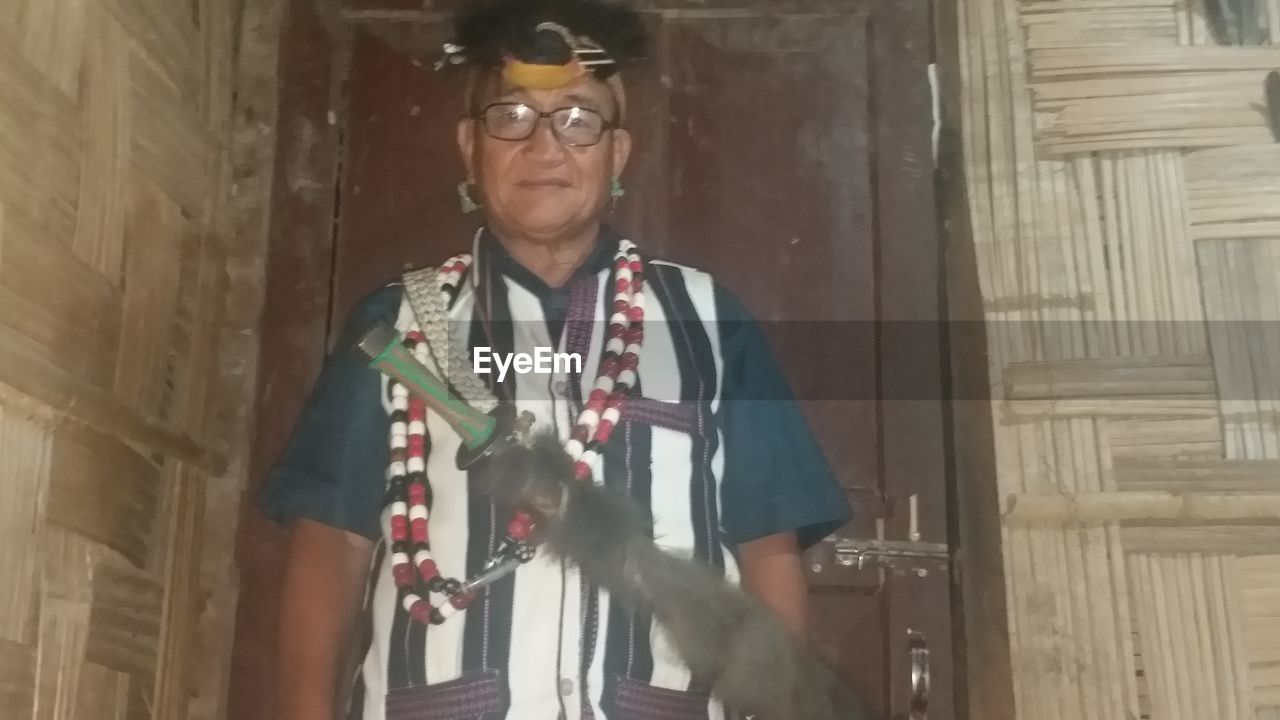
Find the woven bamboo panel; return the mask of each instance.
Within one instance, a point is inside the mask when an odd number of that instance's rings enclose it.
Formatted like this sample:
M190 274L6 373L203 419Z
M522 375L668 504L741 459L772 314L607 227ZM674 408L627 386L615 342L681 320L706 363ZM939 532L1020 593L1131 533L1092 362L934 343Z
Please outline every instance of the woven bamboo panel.
M1222 456L1223 447L1220 417L1216 414L1199 417L1163 417L1145 418L1123 417L1099 420L1099 432L1105 434L1113 462L1117 468L1129 460L1151 459L1162 460L1171 458L1219 460ZM1124 481L1118 473L1117 484L1123 486Z
M1280 155L1265 122L1264 76L1280 66L1280 49L1258 43L1280 36L1280 7L1272 0L1255 4L1256 23L1233 35L1238 45L1219 45L1200 0L960 0L962 129L969 208L988 337L1015 706L1023 720L1093 718L1216 719L1276 718L1280 670L1280 359Z
M1088 45L1125 46L1149 44L1168 44L1176 42L1179 28L1175 10L1177 3L1172 0L1052 0L1041 2L1029 2L1022 9L1022 18L1026 32L1027 49L1074 48Z
M1199 245L1206 307L1213 321L1209 325L1215 346L1223 349L1215 365L1223 407L1224 436L1229 456L1241 458L1280 458L1280 361L1280 277L1276 270L1280 265L1280 238L1203 241Z
M1280 209L1274 199L1280 194L1280 177L1273 171L1280 161L1280 144L1237 146L1206 149L1187 153L1185 157L1188 196L1187 201L1191 229L1194 239L1280 238Z
M1257 95L1267 73L1280 64L1280 49L1256 48L1246 50L1230 48L1156 46L1121 48L1087 47L1039 50L1031 53L1031 77L1036 111L1051 117L1041 132L1045 152L1076 152L1248 144L1268 142L1271 137L1263 115L1256 106Z
M1245 641L1249 649L1250 683L1257 702L1265 706L1280 707L1280 615L1275 614L1275 608L1280 606L1280 554L1242 558L1238 561L1238 574L1242 597L1242 624Z
M1248 717L1252 712L1247 655L1241 624L1241 595L1234 556L1130 554L1128 561L1135 620L1142 640L1152 717L1193 720Z
M0 549L0 715L7 720L165 720L217 716L218 701L188 713L196 694L223 689L229 652L227 626L214 628L205 615L235 604L228 541L209 549L204 530L211 524L235 528L234 510L207 522L205 485L224 472L226 450L213 424L228 281L226 239L234 127L233 98L242 2L149 0L8 0L0 4Z

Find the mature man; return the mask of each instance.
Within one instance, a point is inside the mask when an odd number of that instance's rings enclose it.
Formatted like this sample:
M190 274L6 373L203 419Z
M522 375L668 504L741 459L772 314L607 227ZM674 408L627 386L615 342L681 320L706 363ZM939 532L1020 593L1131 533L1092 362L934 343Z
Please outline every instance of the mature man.
M614 602L575 567L542 551L482 594L459 601L457 580L477 575L523 528L454 462L460 439L447 423L359 360L349 347L366 328L383 319L407 335L417 354L463 393L514 406L561 439L581 478L626 492L650 517L658 546L707 564L763 600L798 638L805 633L806 590L799 552L846 521L849 511L757 327L739 304L705 272L655 259L603 223L634 147L623 125L626 103L621 71L644 54L642 24L630 10L583 0L502 0L474 8L461 18L444 62L472 74L457 138L469 175L459 186L465 209L483 209L484 223L470 251L425 274L411 274L371 295L354 312L264 493L264 509L293 528L282 603L280 718L333 718L349 681L338 676L349 653L359 651L362 663L351 694L350 718L660 719L726 717L726 711L689 672L660 623ZM503 356L549 348L582 357L581 373L560 365L547 374L470 375L473 366L440 368L440 345L453 343ZM360 646L352 641L363 604L366 633ZM423 312L437 301L444 313Z

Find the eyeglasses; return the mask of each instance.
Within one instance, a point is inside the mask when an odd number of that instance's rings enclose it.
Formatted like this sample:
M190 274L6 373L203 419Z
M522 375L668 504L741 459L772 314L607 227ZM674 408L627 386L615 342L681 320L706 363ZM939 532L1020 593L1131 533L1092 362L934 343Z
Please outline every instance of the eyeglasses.
M560 143L566 146L577 147L591 146L598 143L606 130L618 128L616 122L607 120L597 111L577 106L561 107L548 112L541 112L523 103L496 103L486 106L481 112L479 117L487 133L496 140L519 141L532 137L541 118L549 118L553 133Z

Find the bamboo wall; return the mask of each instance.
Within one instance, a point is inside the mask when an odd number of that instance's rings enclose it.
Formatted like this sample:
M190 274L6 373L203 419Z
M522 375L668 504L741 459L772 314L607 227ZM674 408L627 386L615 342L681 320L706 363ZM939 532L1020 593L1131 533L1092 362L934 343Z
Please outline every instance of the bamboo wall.
M227 302L250 274L228 274L258 251L228 236L237 227L251 227L256 186L233 202L233 161L268 132L237 139L245 124L233 112L236 54L247 3L215 0L5 0L0 3L0 717L10 720L183 718L219 715L235 589L231 552L239 481L225 470L239 465L243 441L215 423L229 398L243 402L250 379L223 353L222 337L243 329L253 310ZM252 179L261 159L248 156L236 172Z
M1266 124L1264 77L1280 63L1280 5L1276 0L1221 4L1256 11L1217 25L1195 4L1179 0L959 0L963 136L969 203L988 338L1013 685L1018 717L1028 720L1149 717L1157 720L1280 719L1280 238L1280 151Z

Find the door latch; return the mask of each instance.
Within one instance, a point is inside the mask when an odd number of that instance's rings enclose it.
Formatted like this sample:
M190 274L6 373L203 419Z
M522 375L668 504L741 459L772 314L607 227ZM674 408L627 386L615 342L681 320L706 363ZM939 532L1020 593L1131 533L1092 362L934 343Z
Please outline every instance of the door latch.
M835 542L834 553L836 563L845 566L855 566L861 571L869 560L882 568L914 570L921 577L927 576L929 567L947 567L951 559L949 547L944 543L923 542L920 528L918 495L912 494L908 499L909 512L907 540L884 540L883 524L877 522L877 539L837 538Z
M872 562L882 567L897 569L913 569L929 567L947 567L950 561L949 547L944 543L936 543L886 540L838 538L835 543L834 553L836 563L845 567L854 566L862 570L868 561Z
M907 571L918 577L926 577L934 570L949 571L952 560L949 546L945 543L923 542L921 533L918 495L908 496L908 526L905 540L886 540L885 535L887 518L875 517L875 534L873 538L858 538L833 534L824 538L820 549L815 547L810 569L814 574L829 575L821 581L825 584L875 591L882 587L886 579L885 570ZM877 569L878 580L872 585L866 584L861 572L866 569ZM851 581L854 577L864 582Z

